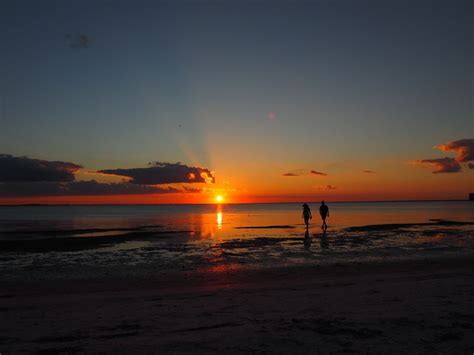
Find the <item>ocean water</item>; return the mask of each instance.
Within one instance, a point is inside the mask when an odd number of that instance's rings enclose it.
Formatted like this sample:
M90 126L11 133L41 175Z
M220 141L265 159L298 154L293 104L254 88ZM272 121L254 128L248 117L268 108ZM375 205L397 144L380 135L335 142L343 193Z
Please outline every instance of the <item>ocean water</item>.
M320 227L321 222L318 212L319 204L309 204L314 214L309 230L304 229L301 204L185 205L127 205L93 206L0 206L0 278L22 278L88 277L128 273L149 273L202 269L219 271L237 268L271 267L292 265L361 262L376 260L464 255L474 253L474 203L469 201L453 201L431 202L329 203L328 231L324 234Z

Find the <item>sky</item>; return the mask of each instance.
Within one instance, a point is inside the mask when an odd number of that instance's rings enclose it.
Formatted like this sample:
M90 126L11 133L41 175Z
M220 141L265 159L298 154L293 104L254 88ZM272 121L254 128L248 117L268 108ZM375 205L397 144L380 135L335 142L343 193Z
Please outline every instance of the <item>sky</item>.
M420 199L465 199L474 189L474 3L469 0L439 1L344 0L240 1L232 0L122 1L118 0L44 1L2 0L0 8L0 204L21 203L210 203L220 195L227 203L254 202L403 200Z

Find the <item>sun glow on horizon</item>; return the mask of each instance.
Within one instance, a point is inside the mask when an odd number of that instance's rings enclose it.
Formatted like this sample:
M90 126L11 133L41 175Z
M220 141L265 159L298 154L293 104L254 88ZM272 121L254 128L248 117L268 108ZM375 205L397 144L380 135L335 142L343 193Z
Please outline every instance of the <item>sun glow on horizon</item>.
M219 203L223 202L223 200L224 200L222 195L217 195L215 198L216 202Z

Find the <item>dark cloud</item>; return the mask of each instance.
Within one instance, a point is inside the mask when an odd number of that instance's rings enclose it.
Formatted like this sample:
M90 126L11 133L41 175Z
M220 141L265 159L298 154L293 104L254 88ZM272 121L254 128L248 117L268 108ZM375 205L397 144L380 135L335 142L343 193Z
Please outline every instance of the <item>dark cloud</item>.
M283 174L282 175L282 176L289 177L296 177L301 175L294 173L285 173Z
M111 195L147 194L184 193L196 193L202 190L184 186L178 188L167 186L151 186L176 183L216 182L212 172L205 168L189 167L178 163L174 164L166 163L154 163L150 167L141 169L126 169L104 170L100 173L130 177L131 181L119 183L101 183L94 180L84 181L74 181L74 175L82 166L69 162L40 160L26 157L18 157L2 154L0 158L0 197L55 196Z
M469 169L474 169L474 164L473 163L469 163L468 165Z
M150 163L151 167L143 168L115 169L108 169L97 171L100 173L111 175L121 176L131 178L130 183L146 185L152 185L178 183L207 183L205 182L215 183L215 178L212 172L208 168L193 167L189 167L180 163L171 163L157 162L155 163Z
M16 182L0 183L0 197L24 197L47 196L75 196L98 195L119 195L142 194L160 194L184 192L189 192L171 187L161 187L141 185L129 183L100 183L94 180L89 181L59 182Z
M457 154L456 159L457 161L462 162L474 161L474 139L460 139L462 140L452 141L447 143L436 146L436 148L446 152L454 152Z
M455 173L461 171L461 166L457 160L453 158L445 157L444 158L419 160L414 163L421 165L432 165L435 169L432 173Z
M376 174L376 172L374 171L368 170L364 170L361 172L369 174Z
M66 34L65 37L65 41L67 46L71 48L89 48L89 47L92 42L92 38L85 34L81 33L79 34Z
M311 170L310 173L316 175L327 176L327 175L326 173L313 170Z
M42 181L49 182L70 182L74 180L74 173L83 167L81 166L70 162L56 161L49 161L36 159L32 159L27 157L15 157L11 155L4 154L0 154L0 182L38 182Z

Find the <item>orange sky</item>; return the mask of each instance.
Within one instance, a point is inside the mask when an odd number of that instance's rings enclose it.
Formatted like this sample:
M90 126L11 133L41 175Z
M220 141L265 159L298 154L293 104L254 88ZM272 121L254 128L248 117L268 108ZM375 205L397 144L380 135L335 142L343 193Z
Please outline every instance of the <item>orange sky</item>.
M233 180L220 179L220 174L216 172L217 184L189 184L193 186L199 185L205 189L198 193L179 193L140 195L86 196L23 197L19 198L0 198L0 204L122 204L215 203L216 196L221 195L224 199L224 203L249 203L319 201L323 199L329 201L363 201L386 200L460 199L467 199L470 191L474 190L471 171L455 174L432 174L431 171L407 164L401 164L400 169L382 170L372 174L355 171L344 173L335 173L324 176L317 176L307 173L303 169L301 176L286 177L278 170L262 179L257 179L258 172L243 175L231 174L226 175L233 176ZM109 183L111 178L105 178Z

